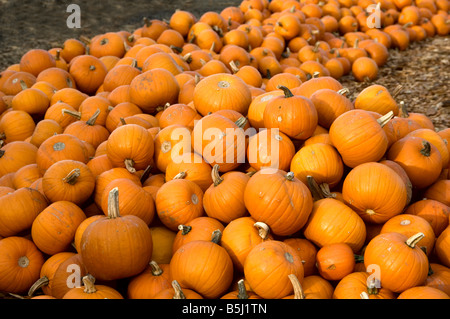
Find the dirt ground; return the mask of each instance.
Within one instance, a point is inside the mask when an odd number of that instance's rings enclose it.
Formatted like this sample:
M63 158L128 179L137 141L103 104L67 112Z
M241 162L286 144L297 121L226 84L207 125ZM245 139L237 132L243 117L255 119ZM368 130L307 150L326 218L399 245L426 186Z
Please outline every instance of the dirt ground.
M83 36L91 37L104 32L125 30L132 31L141 26L143 18L168 19L176 9L188 10L198 17L206 11L219 11L228 6L238 6L242 0L187 0L183 1L173 0L136 0L132 1L116 0L99 1L77 0L42 0L38 1L12 0L0 0L0 70L20 61L20 57L27 51L34 48L48 49L61 46L65 39ZM375 83L384 85L392 92L400 83L404 88L397 97L398 101L404 100L411 112L419 112L427 114L434 122L438 130L450 127L450 36L428 39L419 43L413 43L407 51L399 52L391 49L388 63L380 70L380 74ZM81 29L68 29L66 22L70 14L65 11L70 3L77 3L81 9ZM368 84L354 82L352 75L342 79L343 84L351 90L353 99Z

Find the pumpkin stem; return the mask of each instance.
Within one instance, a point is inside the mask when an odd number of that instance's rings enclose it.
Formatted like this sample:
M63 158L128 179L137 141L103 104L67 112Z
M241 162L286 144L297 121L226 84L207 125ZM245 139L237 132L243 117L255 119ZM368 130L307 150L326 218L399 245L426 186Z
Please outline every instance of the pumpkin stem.
M392 97L395 99L402 90L403 89L403 85L399 84L394 90L392 94Z
M409 113L407 109L406 104L405 105L404 101L400 101L400 105L401 113L401 117L406 118L410 117L409 116Z
M337 93L341 95L342 95L346 96L345 95L350 93L350 90L348 88L344 88L337 91Z
M67 114L74 117L79 120L81 119L81 113L79 112L74 111L66 109L63 109L62 112L63 115Z
M126 159L124 162L126 169L131 173L136 173L136 169L134 168L134 164L135 164L134 160L130 159Z
M220 176L219 171L220 166L217 164L215 164L212 170L212 177L214 184L215 187L222 183L224 179Z
M365 256L361 255L354 254L354 259L356 263L360 263L364 262L364 257Z
M95 280L93 276L89 274L82 278L83 283L85 287L84 292L88 294L91 294L96 292L97 290L94 283L95 283Z
M332 193L328 184L327 183L323 183L319 185L320 189L322 193L325 198L336 198L336 194Z
M305 299L305 297L304 292L300 283L300 282L295 274L289 274L288 276L292 284L294 291L294 299Z
M389 111L388 113L376 120L383 128L394 116L394 115L393 111Z
M25 81L21 80L20 81L20 85L22 90L24 90L28 89L28 87Z
M289 181L293 181L295 177L295 174L292 172L288 172L286 176L286 179Z
M86 124L92 126L94 126L97 119L101 112L100 109L97 109L97 110L87 122L86 120Z
M431 152L431 145L428 141L424 140L422 143L424 147L420 152L423 156L428 157L430 156Z
M268 238L270 231L270 229L268 225L262 222L256 222L253 226L257 228L258 229L258 233L260 237L264 240Z
M316 72L318 71L314 72L312 75L312 78L318 78L320 76L320 72Z
M244 300L245 299L249 299L249 294L248 296L247 290L244 283L244 279L240 279L237 284L238 284L238 296L237 294L238 299Z
M143 183L149 178L151 174L151 169L152 171L153 167L152 165L148 165L146 169L144 171L140 179L141 183Z
M46 276L42 276L44 277L39 278L30 288L28 292L28 296L31 297L34 295L37 290L44 286L46 286L48 285L50 281L48 277Z
M119 191L118 187L114 187L109 193L108 200L108 217L109 219L113 219L121 217L120 215L119 208Z
M236 74L239 70L239 69L234 61L230 61L232 62L229 62L229 64L233 73Z
M247 118L243 116L244 117L240 117L235 123L239 128L243 129L247 123L248 121L248 119Z
M77 184L76 183L78 178L80 177L81 173L80 169L78 168L74 169L67 175L67 176L63 178L63 181L71 185Z
M178 230L182 232L180 233L184 236L188 234L192 229L192 226L180 225L179 224L178 229Z
M184 179L186 176L187 175L186 172L180 172L180 173L176 175L173 179Z
M313 177L313 176L308 175L307 178L307 183L310 190L312 194L315 201L325 198L325 197L321 190L319 186Z
M368 293L364 291L360 294L361 299L370 299Z
M377 295L379 291L380 290L376 287L379 287L379 280L378 280L374 278L368 283L367 288L367 293L370 295Z
M415 247L420 240L425 237L424 233L420 232L408 238L407 242L406 240L406 245L407 245L411 248L415 248Z
M159 276L163 274L163 271L156 262L152 260L149 265L150 265L152 275L155 276Z
M4 150L0 150L0 158L2 158L4 156L5 152Z
M175 280L172 281L172 286L175 292L173 299L187 299L182 291L181 287L177 281Z
M284 93L285 98L289 98L294 96L294 95L287 87L282 85L278 85L277 88L278 89L282 90Z
M211 241L214 243L219 245L222 238L222 232L218 229L214 231L213 230L212 237Z
M127 125L127 124L124 118L122 117L120 117L120 123L123 125Z

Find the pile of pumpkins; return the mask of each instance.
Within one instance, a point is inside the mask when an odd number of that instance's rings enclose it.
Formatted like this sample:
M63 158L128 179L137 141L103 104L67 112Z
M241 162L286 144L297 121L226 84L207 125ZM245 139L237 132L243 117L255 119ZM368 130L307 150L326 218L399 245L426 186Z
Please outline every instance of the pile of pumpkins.
M437 131L428 116L408 111L408 101L396 101L396 93L374 82L379 68L389 59L389 50L406 50L411 42L450 34L449 0L287 0L245 0L220 12L209 11L198 17L187 11L177 10L169 20L145 19L142 26L134 31L109 32L88 38L66 40L60 48L29 50L19 62L0 72L0 291L17 297L39 299L361 299L450 299L450 128ZM352 102L339 79L350 74L367 85ZM368 9L373 4L379 10L382 25L378 28L367 27Z

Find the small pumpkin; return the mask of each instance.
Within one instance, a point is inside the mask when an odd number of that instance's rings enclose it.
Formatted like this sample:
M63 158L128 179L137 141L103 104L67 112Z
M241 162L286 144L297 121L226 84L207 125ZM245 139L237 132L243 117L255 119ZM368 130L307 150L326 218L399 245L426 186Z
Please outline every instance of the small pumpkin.
M70 289L61 299L92 299L90 300L99 299L124 299L122 295L115 289L109 286L103 285L95 285L95 279L92 275L87 275L82 278L83 283L83 287L75 288Z
M127 295L128 299L153 299L157 294L166 289L171 288L169 265L167 264L159 264L152 260L144 271L131 279L127 287Z

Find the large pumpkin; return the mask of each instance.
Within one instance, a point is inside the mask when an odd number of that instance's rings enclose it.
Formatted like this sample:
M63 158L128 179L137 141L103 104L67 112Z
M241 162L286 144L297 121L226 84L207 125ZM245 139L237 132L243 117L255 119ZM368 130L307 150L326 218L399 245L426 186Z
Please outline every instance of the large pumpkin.
M244 194L244 199L245 205L251 216L256 220L267 224L274 234L282 236L291 235L299 230L305 225L312 210L313 202L311 192L305 184L296 178L292 172L287 173L278 169L275 173L270 169L262 169L253 175L248 182Z
M144 111L150 114L155 113L157 106L163 106L167 103L173 104L177 103L180 88L176 79L172 73L164 69L156 68L145 72L135 77L130 84L130 94L131 102L137 105Z
M365 267L374 266L378 267L378 272L375 274L383 287L397 293L400 293L408 289L423 284L427 277L429 267L427 255L421 250L417 244L423 237L424 233L418 233L408 238L407 236L399 233L390 232L377 235L367 244L364 254L364 263Z
M385 165L373 162L369 162L357 166L347 175L343 183L342 192L343 197L347 204L351 207L366 221L376 223L385 223L389 218L401 213L406 205L407 199L407 192L405 184L397 173Z
M206 116L208 113L217 111L223 109L230 109L235 110L244 115L246 115L250 104L252 100L250 90L246 83L241 79L234 75L226 73L220 73L206 77L197 84L194 91L193 100L195 108L201 115Z
M143 271L150 261L153 247L152 236L148 226L143 220L138 217L133 215L121 216L119 210L119 193L117 187L110 192L108 216L93 222L86 228L82 236L80 245L81 249L80 254L84 264L90 273L99 280L114 280L133 276L138 274Z
M181 287L194 290L206 299L215 299L223 295L230 287L233 277L233 264L230 257L225 249L219 245L221 233L219 230L211 241L198 240L187 243L181 247L174 253L170 263L170 271L172 279L178 281Z
M368 112L364 110L355 109L346 112L335 119L330 128L329 133L330 139L332 143L336 148L342 157L344 164L353 168L360 164L368 162L381 160L388 147L389 141L383 129L383 124L392 117L394 113L390 113L386 116L377 120Z
M293 288L290 282L289 275L294 274L301 283L305 275L303 266L299 256L292 247L278 240L272 240L258 244L250 251L245 260L244 265L244 274L247 281L250 286L255 293L265 299L277 299L285 297L293 292Z

